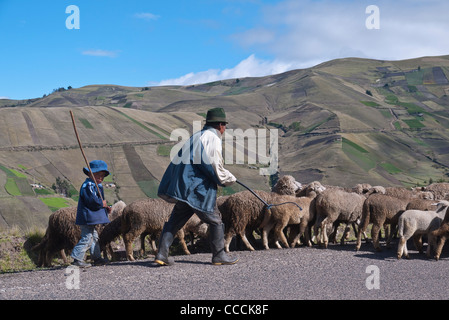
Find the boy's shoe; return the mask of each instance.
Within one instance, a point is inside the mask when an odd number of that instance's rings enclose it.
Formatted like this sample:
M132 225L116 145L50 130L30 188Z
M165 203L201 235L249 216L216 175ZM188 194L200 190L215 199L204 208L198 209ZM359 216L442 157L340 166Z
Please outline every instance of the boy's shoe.
M75 259L72 263L72 265L82 268L86 268L91 267L91 264L90 263L86 263L86 262Z
M92 262L94 262L94 266L98 266L108 264L110 261L107 259L99 258L97 259L96 259Z

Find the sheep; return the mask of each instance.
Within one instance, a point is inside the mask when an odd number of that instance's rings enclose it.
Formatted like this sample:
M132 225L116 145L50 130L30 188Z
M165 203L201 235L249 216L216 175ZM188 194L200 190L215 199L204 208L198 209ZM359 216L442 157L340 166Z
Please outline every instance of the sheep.
M449 202L441 199L440 202L432 204L437 206L436 211L407 210L398 218L399 235L400 239L398 244L397 257L400 260L403 254L408 260L409 256L406 243L409 238L413 237L416 248L422 253L422 243L421 239L422 235L427 235L432 231L438 229L444 217L449 205ZM427 248L427 256L430 257L430 250L431 246L429 240L429 244Z
M326 187L322 185L319 181L313 181L304 187L296 191L296 196L298 197L302 197L307 196L309 192L313 190L314 191L318 194L319 194L325 191L326 189Z
M419 193L419 192L412 190L407 189L402 187L388 187L384 189L386 190L385 195L390 196L395 198L406 199L411 199L414 195L415 194Z
M108 217L110 221L114 221L115 220L119 217L121 217L121 215L126 205L124 201L120 200L112 205L111 208L111 212L110 212Z
M236 235L240 237L247 248L252 251L255 250L248 240L246 236L247 231L251 233L258 228L262 224L265 205L249 191L242 191L229 196L219 207L225 227L225 251L229 253L229 246L234 235ZM258 190L254 192L259 195L262 199L268 203L270 203L274 193Z
M318 235L318 230L321 229L321 237L319 237L320 242L323 243L325 248L327 248L329 240L327 235L328 231L333 225L336 222L345 222L346 226L344 234L340 241L342 245L349 229L349 225L353 223L357 223L361 217L363 204L366 199L366 197L357 193L349 192L338 189L329 189L318 195L315 202L316 210L316 219L314 227L315 235Z
M229 197L229 195L225 195L227 196L221 196L217 197L216 204L221 214L221 210L222 206L224 203Z
M111 257L111 259L114 259L114 254L112 248L110 244L113 241L121 235L121 218L120 218L112 220L109 224L105 225L99 236L99 243L101 250L103 253L103 257L106 258L108 257L108 253Z
M40 267L42 266L47 267L51 266L51 261L55 253L59 252L65 264L69 264L64 250L72 250L81 237L81 232L79 226L75 225L77 207L69 207L65 208L61 208L50 215L47 229L42 241L31 249L39 252L37 266Z
M114 257L112 248L110 244L115 239L120 236L121 224L121 215L126 205L123 201L119 201L111 207L111 212L109 215L109 219L111 222L103 226L99 230L99 242L100 248L103 253L103 258L108 258L108 252L111 256L112 260Z
M379 243L379 230L386 224L390 224L392 231L396 227L399 216L405 211L410 199L403 199L390 196L386 194L371 194L365 201L363 205L360 227L357 234L357 239L356 250L358 251L361 246L361 236L363 232L365 232L369 224L373 223L371 234L374 247L377 252L381 250ZM391 240L393 232L391 232L387 241L387 247Z
M296 196L273 194L271 201L275 205L264 213L264 219L260 227L262 230L262 237L264 248L269 250L268 241L268 233L274 228L275 245L280 248L279 240L286 247L294 247L301 236L304 236L306 245L311 247L311 232L310 228L315 218L315 207L314 200L317 194L321 193L326 189L319 182L315 181L302 188L299 192L296 192ZM289 240L286 239L283 230L288 226L290 230ZM283 204L278 206L275 204Z
M362 220L361 224L362 228L362 233L365 232L369 223L373 223L373 227L371 233L374 247L377 252L381 250L379 243L379 234L378 234L384 223L386 224L390 224L390 232L387 238L387 247L388 247L395 232L398 218L405 210L413 208L422 208L425 202L421 202L418 200L433 199L433 195L429 192L415 189L410 190L402 187L387 187L384 194L385 198L383 198L381 193L374 196L375 197L369 196L370 201L366 201L362 214ZM361 234L359 229L357 239L356 250L359 250L361 246Z
M434 258L438 261L440 257L443 247L446 241L449 236L449 213L447 210L446 213L442 222L441 223L439 228L430 232L428 236L428 241L431 246L436 249L435 250Z
M68 264L68 260L64 250L71 251L81 238L81 230L75 223L76 219L77 207L73 206L74 207L61 208L50 215L47 229L42 241L31 249L34 250L39 251L39 254L37 266L51 266L51 261L55 253L59 252L65 264ZM124 201L120 201L112 206L110 217L115 217L120 215L125 205ZM100 226L97 226L98 233L101 234Z
M368 192L374 188L369 184L365 183L361 184L358 184L354 187L353 187L351 191L358 194L364 194Z
M434 205L435 201L433 200L425 199L415 198L410 200L406 207L406 210L416 210L429 211L434 209L433 203Z
M280 178L272 188L272 192L276 193L280 195L294 195L297 191L302 189L302 184L296 181L294 177L290 175L285 175Z
M427 190L424 188L416 188L408 189L401 187L389 187L385 188L385 194L394 197L402 199L414 199L412 198L428 199L432 200L436 199L431 191Z
M446 197L449 193L449 183L433 183L426 187L422 187L423 191L426 191L432 193L434 197L433 199L436 200L442 200L446 198Z
M217 206L222 214L223 220L225 227L225 251L229 253L229 246L234 235L238 235L248 249L252 251L255 250L248 240L246 232L252 237L252 232L258 229L263 220L263 214L264 204L248 191L243 191L230 196L226 199L221 201L222 203ZM286 194L294 196L301 188L301 184L295 180L292 176L286 175L281 177L273 187L271 193L264 191L256 191L266 202L270 202L270 198L274 195L279 194Z
M274 228L275 243L278 248L282 248L279 243L279 241L287 248L295 246L301 235L304 235L306 245L311 247L309 224L314 219L315 215L314 205L311 204L316 196L316 192L310 189L306 197L300 197L285 195L277 195L273 196L272 201L275 205L265 212L264 219L260 227L262 230L262 237L264 248L269 250L268 241L268 233ZM290 246L283 232L284 228L288 225L299 225L299 231L295 236L293 231L291 237Z
M127 259L131 261L135 260L133 256L132 247L133 242L139 235L141 240L141 247L140 251L142 255L145 250L145 236L149 234L154 239L161 233L164 225L169 218L173 209L174 204L166 202L165 200L156 198L157 199L150 199L138 200L128 205L123 211L121 222L121 231L123 240L125 245L126 255ZM196 215L193 215L185 225L176 234L181 244L185 254L190 254L184 239L185 232L194 232L198 234L202 237L206 236L207 230L207 225L200 220Z
M368 196L374 193L383 194L387 193L385 187L381 186L374 186L370 188L369 188L367 192L363 194L365 194L365 196Z

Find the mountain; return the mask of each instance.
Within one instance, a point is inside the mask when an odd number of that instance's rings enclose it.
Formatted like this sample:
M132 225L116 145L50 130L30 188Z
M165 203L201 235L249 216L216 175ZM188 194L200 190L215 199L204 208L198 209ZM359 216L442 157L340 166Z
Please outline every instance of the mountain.
M69 111L74 112L79 133L88 159L104 159L108 164L112 173L107 182L106 199L112 203L120 198L127 203L146 197L155 197L158 184L169 161L170 148L179 141L170 141L170 136L177 128L190 135L210 107L224 107L229 119L228 133L240 129L258 134L260 130L277 129L278 152L270 151L278 156L278 175L290 174L304 184L318 179L324 184L351 186L360 183L388 186L416 186L449 179L449 55L398 61L386 61L351 58L334 60L309 68L265 77L232 79L197 85L134 88L114 85L97 85L68 89L60 88L48 96L27 100L0 100L0 226L46 225L48 215L59 206L76 205L76 192L86 177L82 173L84 162L75 137ZM258 174L268 164L252 163L226 165L243 182L255 189L268 189L275 178ZM54 193L51 187L58 177L68 182L72 198L66 198ZM239 141L225 141L225 150L238 154ZM239 185L220 190L224 194L242 190ZM268 149L271 135L267 134L266 140L256 136ZM30 183L39 183L45 189L31 188ZM244 145L247 149L256 142L252 140Z

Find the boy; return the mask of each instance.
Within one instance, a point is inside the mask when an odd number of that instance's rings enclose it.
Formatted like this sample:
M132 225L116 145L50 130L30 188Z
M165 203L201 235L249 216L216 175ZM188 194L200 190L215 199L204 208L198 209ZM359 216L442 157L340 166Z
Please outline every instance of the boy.
M98 241L98 234L95 228L97 224L105 224L110 222L108 216L110 209L105 200L101 201L104 196L103 187L101 184L104 178L109 175L107 164L101 160L95 160L89 163L92 172L92 176L87 167L83 168L83 172L88 176L80 189L76 220L76 224L80 226L81 232L81 238L72 251L71 256L74 260L73 265L80 267L89 267L92 265L84 262L84 255L88 248L90 248L91 257L96 265L106 264L107 260L101 258L101 252ZM96 181L101 192L102 198L100 198L95 182Z

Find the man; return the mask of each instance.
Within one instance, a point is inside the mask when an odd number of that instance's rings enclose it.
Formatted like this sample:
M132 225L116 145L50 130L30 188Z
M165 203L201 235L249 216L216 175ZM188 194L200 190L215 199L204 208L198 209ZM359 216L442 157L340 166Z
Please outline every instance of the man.
M233 184L236 180L235 176L224 168L222 153L222 143L221 139L227 124L225 111L221 108L214 108L207 111L206 123L202 130L192 135L172 160L163 177L158 190L158 195L164 200L176 203L169 219L165 224L160 238L158 252L154 261L161 265L173 265L173 258L169 257L169 249L178 230L180 230L194 213L204 222L209 225L210 242L212 253L212 265L225 265L237 263L238 259L231 258L224 252L224 226L222 222L220 213L216 205L217 186L227 186Z

